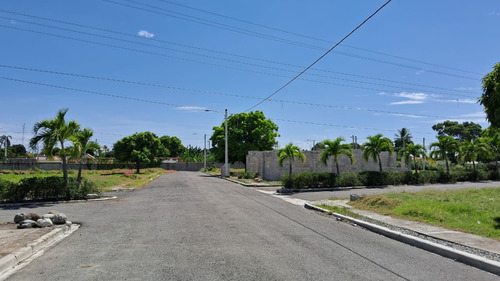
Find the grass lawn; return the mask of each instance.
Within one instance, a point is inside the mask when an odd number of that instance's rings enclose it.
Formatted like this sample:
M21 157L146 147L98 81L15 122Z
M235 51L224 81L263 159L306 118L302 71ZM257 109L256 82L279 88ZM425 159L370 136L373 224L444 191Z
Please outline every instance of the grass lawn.
M498 188L472 189L449 191L429 191L414 193L403 192L399 193L391 193L368 196L361 200L356 201L349 203L356 208L367 210L390 216L422 222L443 227L449 229L461 231L495 239L500 241L500 187Z
M151 180L164 173L173 172L171 171L166 171L160 168L151 168L147 169L141 169L141 174L135 174L135 169L94 170L82 170L82 177L90 180L96 184L96 186L104 192L109 191L115 187L136 188L140 188L145 185ZM37 177L62 176L62 171L35 171L29 170L27 171L9 171L8 175L5 172L0 174L0 179L2 179L14 182L19 182L21 179L29 177ZM76 177L78 172L77 170L71 170L68 172L70 177Z

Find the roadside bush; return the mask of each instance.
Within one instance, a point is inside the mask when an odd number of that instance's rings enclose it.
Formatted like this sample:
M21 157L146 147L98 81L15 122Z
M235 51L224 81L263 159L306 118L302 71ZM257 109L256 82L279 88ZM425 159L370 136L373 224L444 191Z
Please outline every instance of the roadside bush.
M376 171L364 171L357 174L360 176L359 178L362 183L362 185L367 186L378 186L387 185L386 181L387 175L386 171L381 173Z
M14 183L6 181L0 181L0 200L11 202L38 201L59 200L66 199L66 193L67 189L63 178L61 177L51 176L53 177L31 177L22 179L19 183ZM79 190L77 187L78 184L76 178L70 178L69 181L68 186L70 190L70 199L81 199L90 193L94 193L99 194L100 192L92 182L87 179L83 179Z
M285 188L301 189L308 188L314 188L331 187L335 186L336 178L336 174L325 172L300 172L292 175L291 177L287 175L282 176L282 183Z
M361 181L358 179L358 175L356 173L350 172L343 172L345 173L341 173L337 181L337 186L342 187L360 186L361 185Z

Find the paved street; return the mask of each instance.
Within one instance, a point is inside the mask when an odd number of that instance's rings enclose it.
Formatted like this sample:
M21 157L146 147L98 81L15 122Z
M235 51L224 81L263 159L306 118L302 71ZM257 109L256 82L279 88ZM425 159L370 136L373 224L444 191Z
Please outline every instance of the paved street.
M7 280L288 280L499 280L497 276L482 271L398 242L288 203L282 200L230 182L193 172L178 172L160 177L142 190L120 193L117 201L59 204L26 209L22 208L0 209L0 221L11 220L16 212L35 212L42 213L52 210L64 212L71 220L83 224L80 229L12 276Z

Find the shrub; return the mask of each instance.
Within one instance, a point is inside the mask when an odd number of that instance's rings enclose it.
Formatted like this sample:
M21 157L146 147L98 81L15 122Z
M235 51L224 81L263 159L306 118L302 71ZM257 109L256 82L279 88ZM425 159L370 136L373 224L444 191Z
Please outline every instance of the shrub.
M357 174L352 172L344 172L338 177L337 186L342 187L356 186L360 186L361 185L361 181L359 179Z
M335 186L336 178L336 174L325 172L302 172L291 175L293 176L284 175L282 178L282 183L285 188L292 188L297 189L312 188L331 187Z

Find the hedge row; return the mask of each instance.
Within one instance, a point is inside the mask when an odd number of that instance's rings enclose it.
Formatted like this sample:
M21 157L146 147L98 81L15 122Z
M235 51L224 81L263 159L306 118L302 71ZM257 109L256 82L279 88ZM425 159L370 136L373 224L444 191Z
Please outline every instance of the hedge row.
M70 193L70 199L83 199L88 194L92 193L99 194L100 192L90 180L83 179L79 190L77 187L77 182L76 178L70 178L67 186L66 185L62 177L51 176L53 177L31 177L22 179L20 182L16 183L0 179L0 202L18 202L41 201L62 200L66 198L67 187L69 187Z
M282 177L282 183L285 188L296 189L316 188L339 187L364 186L379 186L394 185L417 184L452 183L459 181L498 180L499 176L495 171L481 170L474 171L465 170L451 171L449 175L442 171L429 171L419 171L418 174L408 171L392 171L384 172L366 171L358 173L346 172L339 175L333 173L323 172L303 172L294 174L290 177L287 175Z

